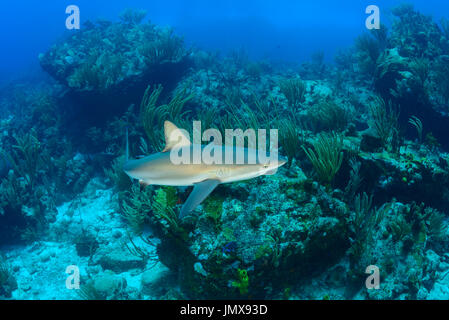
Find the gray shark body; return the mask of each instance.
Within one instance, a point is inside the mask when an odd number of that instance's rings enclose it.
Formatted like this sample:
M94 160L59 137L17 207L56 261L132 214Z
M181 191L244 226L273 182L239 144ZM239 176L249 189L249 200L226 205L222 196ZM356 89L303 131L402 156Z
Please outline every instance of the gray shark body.
M181 210L179 218L182 218L191 211L205 199L215 188L218 184L245 180L257 177L262 175L273 174L277 168L286 163L285 159L281 159L267 163L261 163L258 156L256 149L240 148L226 146L212 145L207 146L213 155L220 151L223 158L222 164L207 164L202 161L198 164L194 164L193 160L187 164L180 163L178 164L174 163L171 152L174 144L169 138L172 132L179 129L171 123L166 121L164 126L167 145L163 152L156 153L140 159L132 160L127 160L123 169L131 178L138 179L141 184L146 185L189 186L195 186ZM177 152L185 154L193 155L196 150L204 150L205 146L192 145L187 139L177 147ZM231 151L231 147L234 157L232 164L225 164L225 154ZM235 155L240 151L245 155L243 160L240 165L236 160ZM255 163L247 161L249 159L256 159Z

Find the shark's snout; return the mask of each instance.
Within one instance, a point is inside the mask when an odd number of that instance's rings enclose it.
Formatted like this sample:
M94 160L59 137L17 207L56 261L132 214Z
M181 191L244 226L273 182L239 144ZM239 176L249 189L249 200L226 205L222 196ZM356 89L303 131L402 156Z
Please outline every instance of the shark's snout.
M280 167L284 165L288 162L288 159L285 157L279 156L278 161L278 166Z

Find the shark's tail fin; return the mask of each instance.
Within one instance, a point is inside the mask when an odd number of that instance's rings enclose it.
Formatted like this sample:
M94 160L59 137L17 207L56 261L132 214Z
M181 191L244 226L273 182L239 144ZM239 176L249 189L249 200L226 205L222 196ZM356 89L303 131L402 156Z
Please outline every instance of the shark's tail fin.
M128 133L128 128L126 128L126 162L128 162L129 158L129 148Z

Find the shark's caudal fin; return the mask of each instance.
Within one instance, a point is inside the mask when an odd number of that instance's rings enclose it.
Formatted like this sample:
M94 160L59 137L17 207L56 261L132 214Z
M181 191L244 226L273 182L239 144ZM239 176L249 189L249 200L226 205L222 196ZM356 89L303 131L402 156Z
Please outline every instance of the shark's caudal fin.
M180 129L170 121L165 121L164 124L164 133L165 137L166 145L163 151L161 152L166 152L170 150L175 146L177 147L190 146L191 144L190 140L188 139L186 135L187 131L183 129Z
M179 217L181 219L200 204L216 187L221 182L218 180L205 180L205 181L195 184L194 188L182 208Z

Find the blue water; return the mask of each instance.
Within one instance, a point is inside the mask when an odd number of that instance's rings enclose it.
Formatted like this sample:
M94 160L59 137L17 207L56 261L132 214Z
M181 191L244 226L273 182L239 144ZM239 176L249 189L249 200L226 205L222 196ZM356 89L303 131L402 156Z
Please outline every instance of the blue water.
M156 24L170 25L190 43L205 49L227 51L242 47L252 56L256 58L285 59L296 61L303 61L309 59L312 53L324 50L327 61L331 61L333 56L339 48L349 46L357 35L364 31L366 18L365 9L368 5L374 4L380 6L382 22L388 25L390 18L389 9L403 2L398 0L357 1L291 1L287 0L241 1L237 0L217 1L197 0L193 1L131 0L122 3L118 1L47 1L38 3L30 0L3 3L0 9L0 41L3 49L0 53L0 81L39 70L36 57L65 32L65 8L72 3L80 7L82 21L95 20L100 17L115 20L125 8L142 8L148 11L147 17ZM449 3L441 0L424 1L416 0L406 2L414 4L416 9L439 20L445 12L449 12Z

